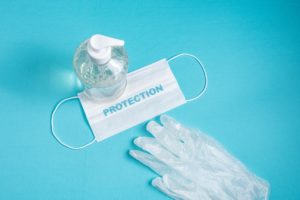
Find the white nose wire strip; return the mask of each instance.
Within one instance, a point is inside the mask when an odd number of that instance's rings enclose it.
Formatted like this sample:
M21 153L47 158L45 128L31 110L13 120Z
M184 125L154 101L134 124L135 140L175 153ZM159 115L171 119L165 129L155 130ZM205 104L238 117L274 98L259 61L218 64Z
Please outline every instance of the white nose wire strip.
M167 59L168 63L169 62L179 57L184 56L188 56L193 58L200 66L203 72L205 80L204 79L204 84L203 88L196 96L189 99L186 99L187 102L193 101L201 97L205 92L208 86L208 79L206 70L203 63L194 55L187 53L182 53L178 54Z
M79 97L78 96L75 96L71 97L63 99L57 104L52 112L51 117L51 131L56 140L61 144L66 147L73 150L77 150L82 149L94 143L96 140L95 138L90 142L84 145L77 147L72 146L65 143L59 138L55 132L54 127L54 117L56 112L61 105L67 101L74 99L79 99Z

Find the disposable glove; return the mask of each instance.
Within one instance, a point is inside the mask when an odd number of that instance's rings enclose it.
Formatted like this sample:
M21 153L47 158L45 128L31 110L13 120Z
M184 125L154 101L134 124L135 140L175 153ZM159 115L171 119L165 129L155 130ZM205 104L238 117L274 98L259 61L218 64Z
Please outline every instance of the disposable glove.
M144 151L136 150L131 150L130 155L144 164L156 172L160 176L152 180L152 185L159 190L174 199L193 200L217 199L224 200L231 200L235 199L242 200L257 200L268 199L269 189L269 184L264 180L252 173L238 160L231 155L219 144L214 139L200 131L191 129L184 126L168 116L162 115L160 119L162 126L154 121L150 121L147 125L147 130L155 137L138 137L133 142Z

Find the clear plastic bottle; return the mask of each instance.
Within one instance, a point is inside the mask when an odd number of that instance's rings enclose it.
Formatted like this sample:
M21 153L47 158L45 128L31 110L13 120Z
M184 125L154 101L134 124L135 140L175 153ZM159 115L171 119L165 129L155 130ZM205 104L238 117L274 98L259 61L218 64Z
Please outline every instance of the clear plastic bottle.
M124 48L124 41L109 37L97 34L92 37L81 44L75 53L73 62L75 71L78 77L83 84L85 88L85 95L89 98L93 100L100 101L107 101L115 99L122 95L126 87L127 80L126 79L128 68L128 57L126 52Z

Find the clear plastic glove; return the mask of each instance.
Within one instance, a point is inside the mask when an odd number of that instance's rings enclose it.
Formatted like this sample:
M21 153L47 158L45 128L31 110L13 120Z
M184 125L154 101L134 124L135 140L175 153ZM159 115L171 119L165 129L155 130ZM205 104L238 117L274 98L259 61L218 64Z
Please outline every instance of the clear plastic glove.
M170 117L163 115L160 118L162 126L154 121L150 121L147 125L147 130L155 137L138 137L133 142L144 151L134 150L130 150L130 155L152 169L161 176L156 178L152 181L152 185L167 195L175 199L194 200L212 199L229 200L235 199L250 200L257 200L268 199L269 185L266 181L258 177L252 173L238 160L231 155L219 144L212 138L197 130L193 130L185 127Z

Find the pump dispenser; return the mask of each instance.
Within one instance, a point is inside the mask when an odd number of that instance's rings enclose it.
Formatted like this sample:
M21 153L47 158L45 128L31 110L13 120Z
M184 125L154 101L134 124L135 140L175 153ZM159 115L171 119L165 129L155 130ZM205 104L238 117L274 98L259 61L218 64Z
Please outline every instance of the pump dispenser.
M88 42L88 53L89 55L96 63L101 65L106 63L109 59L110 61L111 55L112 47L123 47L124 45L124 41L122 40L116 39L98 34L91 37Z
M124 92L126 85L126 77L128 69L128 57L126 52L124 48L124 41L110 37L98 34L91 37L81 44L75 53L73 62L75 71L78 77L83 84L85 88L85 95L89 98L96 101L106 101L115 99L119 97Z

